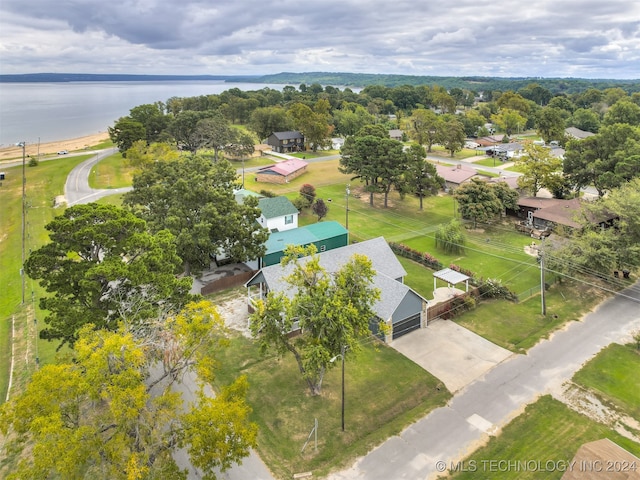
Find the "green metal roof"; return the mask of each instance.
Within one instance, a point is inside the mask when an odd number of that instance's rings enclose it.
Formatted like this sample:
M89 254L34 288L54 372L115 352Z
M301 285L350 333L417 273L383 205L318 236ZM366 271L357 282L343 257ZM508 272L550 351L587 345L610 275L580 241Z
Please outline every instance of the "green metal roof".
M271 233L266 243L266 255L277 252L283 251L286 246L291 244L298 245L306 245L349 233L341 224L335 221L327 221L325 222L320 222L306 226L279 232L275 232Z
M298 213L297 209L287 197L279 196L280 197L266 198L260 198L258 206L266 219L274 218Z

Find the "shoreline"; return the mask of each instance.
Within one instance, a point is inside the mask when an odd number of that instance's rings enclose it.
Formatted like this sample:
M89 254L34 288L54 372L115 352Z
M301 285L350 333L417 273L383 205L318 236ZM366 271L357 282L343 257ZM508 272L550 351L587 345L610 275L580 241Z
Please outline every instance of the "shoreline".
M73 138L41 143L27 143L25 147L25 153L27 157L34 156L56 155L58 151L65 150L72 152L92 147L110 139L107 131L89 135ZM0 148L0 160L14 160L22 157L22 147L16 146Z

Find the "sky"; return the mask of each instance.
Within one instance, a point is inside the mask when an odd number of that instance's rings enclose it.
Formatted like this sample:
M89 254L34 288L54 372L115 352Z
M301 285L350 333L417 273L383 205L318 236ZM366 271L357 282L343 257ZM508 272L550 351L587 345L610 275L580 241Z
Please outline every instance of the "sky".
M549 77L640 79L640 0L451 0L447 2L416 0L80 0L0 0L0 73L117 73L195 75L263 75L284 72L340 72L446 76Z

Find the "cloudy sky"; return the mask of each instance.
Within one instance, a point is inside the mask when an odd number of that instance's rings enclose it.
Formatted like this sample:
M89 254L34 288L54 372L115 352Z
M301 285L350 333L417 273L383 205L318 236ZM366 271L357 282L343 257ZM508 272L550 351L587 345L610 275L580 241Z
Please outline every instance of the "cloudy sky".
M640 0L453 0L446 2L419 0L295 0L0 0L0 74L36 72L257 75L284 72L350 72L448 76L476 75L487 76L527 76L640 79Z

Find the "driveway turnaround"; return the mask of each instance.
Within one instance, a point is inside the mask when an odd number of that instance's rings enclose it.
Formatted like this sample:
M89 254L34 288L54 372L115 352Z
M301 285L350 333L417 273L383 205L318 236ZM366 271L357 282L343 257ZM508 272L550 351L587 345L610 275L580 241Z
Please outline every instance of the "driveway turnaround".
M514 355L496 366L483 377L469 385L453 397L447 406L436 409L427 416L411 425L399 435L392 437L360 459L349 469L330 475L330 480L375 480L402 479L411 480L433 478L447 470L455 462L470 454L521 412L524 407L568 380L589 360L610 343L631 341L631 332L640 328L640 281L631 288L605 302L579 322L572 322L566 328L532 348L527 355ZM488 473L479 471L477 477L490 478ZM543 462L549 459L535 459Z
M438 320L429 324L427 328L416 330L393 341L389 345L442 381L450 392L455 393L479 378L498 364L510 357L513 353L503 348L498 346L454 322L447 320Z

